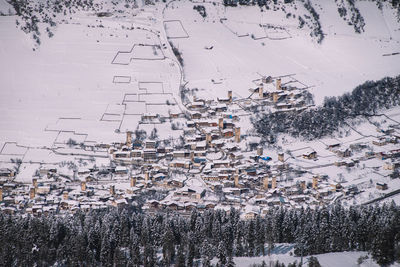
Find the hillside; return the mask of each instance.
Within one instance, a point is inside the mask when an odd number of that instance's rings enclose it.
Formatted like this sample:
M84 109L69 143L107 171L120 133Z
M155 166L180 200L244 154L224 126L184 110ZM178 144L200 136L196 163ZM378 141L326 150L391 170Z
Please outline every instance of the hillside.
M363 32L357 33L337 12L337 3L325 0L310 3L318 14L324 39L320 45L310 35L312 24L299 28L299 18L311 15L301 2L293 2L289 4L278 3L269 9L250 6L224 7L220 2L202 4L207 12L204 18L193 7L198 4L187 1L172 1L166 6L162 2L140 8L134 0L116 5L103 1L67 1L65 7L57 8L43 1L31 2L24 8L20 8L19 13L37 17L34 24L18 16L1 16L0 30L4 40L0 44L2 60L0 77L3 83L1 93L1 134L4 140L21 142L25 144L48 144L48 139L54 139L51 133L42 133L47 125L56 122L60 117L85 119L91 121L98 121L108 108L120 102L126 92L133 93L139 90L137 83L155 78L145 76L151 75L156 68L160 74L156 80L163 82L174 95L178 96L179 68L170 67L167 61L142 60L140 65L134 64L127 66L110 64L118 51L129 51L135 43L164 44L171 42L181 51L184 62L184 77L188 88L199 88L197 95L201 97L224 97L228 90L233 90L234 97L246 96L249 88L254 87L253 81L263 75L280 76L290 74L310 88L318 105L325 96L340 95L366 80L377 79L398 74L400 69L399 55L387 56L382 55L398 52L400 37L399 24L396 17L396 11L389 3L383 2L380 10L375 2L359 1L355 3L362 15L365 24ZM114 123L94 123L100 129L106 129L102 136L108 140L118 138L113 131L119 126ZM131 85L113 83L113 77L120 75L133 76ZM144 30L160 32L154 41L144 41L151 37ZM175 57L167 45L163 50L166 57ZM120 130L133 129L138 120L131 116L132 126ZM112 16L99 17L100 12L108 12ZM20 132L20 125L31 125L23 128L28 132ZM11 6L3 0L2 9ZM101 141L99 137L94 136L88 140ZM20 30L24 26L28 35ZM132 26L138 30L131 31Z

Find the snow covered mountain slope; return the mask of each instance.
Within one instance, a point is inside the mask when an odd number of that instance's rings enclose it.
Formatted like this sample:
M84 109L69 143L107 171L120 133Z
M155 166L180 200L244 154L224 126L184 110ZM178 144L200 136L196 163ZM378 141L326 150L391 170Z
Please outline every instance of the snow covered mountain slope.
M0 16L0 79L2 83L0 93L0 147L6 141L14 141L27 145L51 145L58 133L50 130L62 118L81 119L79 123L56 128L88 135L87 141L108 142L121 140L125 137L117 132L137 128L138 116L150 110L138 106L135 115L114 111L122 108L126 94L136 94L144 91L143 82L160 82L165 93L170 93L179 99L179 84L187 82L186 88L199 88L198 96L208 98L226 96L228 90L232 90L234 96L246 97L249 93L248 89L255 86L252 81L263 75L274 76L292 74L307 86L311 86L317 103L321 103L325 96L343 94L364 81L400 73L400 55L394 54L400 51L400 34L397 13L387 2L383 3L381 10L373 1L359 1L355 3L365 23L362 33L355 33L353 25L347 25L352 18L349 6L345 18L340 17L338 10L339 4L332 0L311 1L311 6L319 15L319 21L324 37L319 45L316 36L310 37L316 22L302 1L297 1L285 5L280 1L273 7L261 9L257 6L225 7L221 1L199 3L188 1L157 2L153 5L145 5L140 1L88 1L89 6L81 7L82 1L67 1L63 7L51 6L45 1L28 1L28 6L17 10L28 16ZM184 81L181 80L181 69L171 49L169 41L182 53ZM115 57L120 52L131 52L132 58ZM0 0L1 10L9 9L10 5L4 0ZM205 18L194 6L204 6ZM130 83L116 82L121 77ZM104 115L118 119L103 120ZM305 21L300 29L299 16ZM125 64L114 64L120 59Z
M10 4L5 0L0 0L0 15L5 15L3 16L10 15L15 15L15 11L11 4Z
M247 6L227 7L210 3L203 4L208 15L204 19L193 8L194 4L190 2L172 2L164 12L165 19L180 21L190 37L186 38L173 39L173 43L181 50L185 64L185 72L189 87L205 88L203 96L211 94L219 96L224 95L231 89L238 95L247 96L249 87L254 86L251 81L263 75L275 76L293 74L300 80L313 88L317 103L321 103L326 95L339 95L350 90L365 80L382 78L387 75L394 75L400 73L399 56L383 56L400 50L400 31L395 12L389 5L384 5L380 11L374 2L366 1L355 2L365 21L364 31L356 34L353 27L339 15L335 1L311 1L319 17L324 38L321 44L317 44L316 38L310 38L310 29L307 25L299 29L299 17L305 18L310 16L300 1L295 5L282 5L279 10L265 9L261 12L259 6ZM213 83L210 78L221 80L219 84ZM206 50L205 47L214 47Z

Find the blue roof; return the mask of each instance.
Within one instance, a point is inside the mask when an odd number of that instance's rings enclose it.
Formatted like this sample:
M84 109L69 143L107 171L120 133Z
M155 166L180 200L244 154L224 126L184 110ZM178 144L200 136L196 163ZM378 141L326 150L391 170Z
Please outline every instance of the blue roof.
M195 163L206 162L206 158L194 158L194 161Z

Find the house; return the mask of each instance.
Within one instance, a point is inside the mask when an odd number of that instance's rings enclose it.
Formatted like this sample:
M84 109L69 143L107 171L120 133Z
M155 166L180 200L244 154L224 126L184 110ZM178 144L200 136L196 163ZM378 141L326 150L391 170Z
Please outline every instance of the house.
M217 112L223 112L227 111L227 107L226 104L218 104L215 108L214 106L214 110Z
M203 180L208 181L220 181L220 178L222 178L218 175L214 174L212 175L206 175L202 177Z
M114 200L112 201L112 205L115 207L122 208L128 205L128 203L126 199L122 198L120 199Z
M129 170L127 167L121 166L117 166L115 169L115 174L118 175L124 175L128 174Z
M192 120L193 119L201 119L202 115L202 113L200 112L198 112L194 111L196 112L191 112L189 113Z
M235 123L231 120L233 119L226 119L228 120L224 120L223 123L223 129L229 129L227 128L232 129L235 127Z
M48 194L50 191L51 190L50 185L39 185L36 189L36 193L39 194Z
M386 163L385 161L383 168L386 170L394 170L398 168L400 168L400 161L387 161Z
M187 121L186 124L186 126L190 128L195 127L196 123L195 125L195 122L191 121Z
M0 171L0 177L13 177L15 176L15 172L13 170L6 168L1 168Z
M225 141L221 139L222 140L214 140L211 142L211 146L214 147L220 148L224 146L226 141Z
M142 150L132 150L130 153L130 157L135 158L139 158L143 157L142 153L143 154Z
M8 191L14 190L17 186L15 183L6 183L4 184L3 185L3 190Z
M160 205L159 201L155 200L150 200L149 202L148 200L148 204L150 208L150 209L155 210L159 208L160 206Z
M329 196L332 192L333 191L329 190L329 188L324 188L318 191L318 196L320 197L324 197Z
M203 151L207 149L207 143L204 141L200 141L202 142L199 142L195 144L195 150L198 151Z
M131 156L131 152L127 151L121 151L113 153L113 156L114 160L121 159L129 159Z
M152 113L146 113L142 115L142 120L153 120L157 118L158 116L158 114Z
M190 169L191 163L191 161L187 160L175 160L171 162L170 162L169 166L173 168L181 168Z
M331 184L331 188L332 192L338 192L342 190L343 188L343 186L339 183L335 184Z
M306 152L302 154L303 158L308 159L315 159L317 156L317 152L315 151L306 151Z
M213 163L213 167L216 168L229 168L230 166L230 161L228 160L214 160Z
M155 149L145 149L143 152L143 157L144 161L150 161L157 160L157 153Z
M216 205L216 204L209 202L205 205L206 207L206 209L214 209Z
M170 209L171 210L178 210L178 204L175 202L170 202L172 203L168 203L166 206L166 208Z
M203 157L196 157L193 159L193 163L194 165L199 167L200 166L206 163L207 161L207 159Z
M176 179L172 179L172 180L171 182L174 187L183 187L184 183L182 180Z
M190 152L182 151L174 151L173 153L173 157L174 159L179 158L185 158L187 153L188 153Z
M185 205L185 210L188 211L194 210L197 206L196 204L192 203L185 203L184 207Z
M291 103L277 103L275 106L277 110L284 110L289 109L293 106L292 105Z
M223 137L225 138L229 138L234 136L234 130L232 129L225 129L227 130L223 130L222 133Z
M348 148L342 148L335 150L335 153L340 157L350 157L351 155L351 150Z
M138 140L134 141L136 142L133 142L132 146L134 150L137 149L141 149L142 147L142 142Z
M217 98L218 102L221 103L230 103L232 100L232 98L228 98L230 97L226 98Z
M256 218L258 215L259 214L253 211L248 211L250 212L246 212L244 215L244 218L247 220L251 220Z
M379 190L386 190L388 189L388 185L386 183L382 183L378 182L377 184L376 182L376 188Z
M392 132L393 134L395 129L391 128L386 128L384 129L380 128L375 129L378 131L376 132L382 133L388 135L392 134Z
M195 101L197 102L193 102L187 105L187 108L192 110L201 109L205 108L205 103L201 101Z
M180 111L173 111L169 110L169 114L170 118L178 118L183 115L182 114Z
M209 127L210 125L209 121L205 119L201 119L203 120L196 120L195 122L195 126L198 127Z
M257 171L256 168L253 168L249 167L251 168L247 168L243 170L243 174L244 173L249 176L255 176L257 175Z
M145 144L145 148L148 149L155 149L156 147L156 141L146 141Z
M182 188L175 192L175 195L180 196L184 196L195 199L200 199L203 197L204 197L206 191L202 188L192 187L188 187L186 186Z
M387 142L385 138L378 138L374 140L373 139L372 143L377 146L383 146L387 144Z

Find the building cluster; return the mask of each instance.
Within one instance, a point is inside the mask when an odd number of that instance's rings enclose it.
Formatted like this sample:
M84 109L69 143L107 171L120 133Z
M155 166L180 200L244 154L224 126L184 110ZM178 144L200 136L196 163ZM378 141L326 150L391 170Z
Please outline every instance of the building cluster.
M186 117L181 144L168 145L160 139L145 139L133 132L126 132L126 142L106 145L110 161L110 166L99 168L95 166L83 169L75 169L69 173L63 172L57 166L38 169L30 184L12 182L17 171L9 169L0 169L0 201L3 212L10 213L27 212L35 215L53 213L74 212L78 210L105 209L111 206L120 208L124 207L141 208L149 212L162 211L171 211L186 214L192 210L227 209L234 207L241 210L244 217L249 218L266 213L273 206L284 206L296 208L329 204L339 198L352 197L360 192L356 186L343 186L340 181L333 182L326 174L317 174L295 165L297 158L307 161L317 160L319 156L316 150L310 149L295 157L282 151L272 155L265 154L258 137L241 134L240 119L233 108L237 101L229 90L227 97L214 100L205 100L194 97L192 101L186 105ZM353 167L361 161L375 157L384 160L384 169L394 171L400 167L400 150L391 148L386 149L386 144L397 143L399 138L391 129L383 131L381 137L372 141L371 145L381 149L367 152L361 157L354 155L368 148L368 143L355 143L345 146L339 143L328 144L326 149L335 154L337 160L330 165ZM283 86L280 79L275 80L276 86L271 90L264 90L272 85L272 78L262 78L262 83L257 89L259 99L273 102L278 110L281 103L286 105L285 110L305 107L303 90L298 90L288 86ZM377 183L376 188L383 190L388 188L387 183Z
M266 77L264 76L256 88L250 90L251 94L252 92L251 98L262 102L263 105L267 105L272 106L274 112L278 112L293 111L300 112L306 109L312 105L312 98L307 89L309 89L303 85L299 86L296 86L297 82L291 80L284 83L282 83L282 78L278 78L274 79L270 76Z

